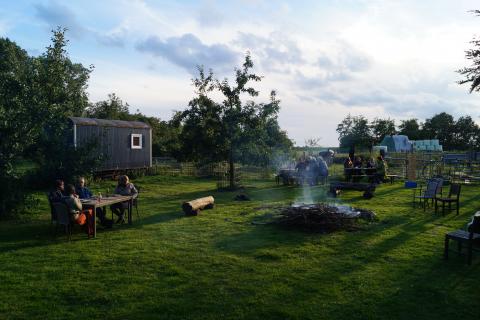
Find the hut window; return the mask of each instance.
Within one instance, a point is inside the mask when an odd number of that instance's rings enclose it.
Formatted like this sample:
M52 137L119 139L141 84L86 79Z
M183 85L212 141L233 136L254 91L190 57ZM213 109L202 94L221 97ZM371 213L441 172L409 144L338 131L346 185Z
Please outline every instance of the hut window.
M131 148L134 149L142 149L142 134L131 134Z

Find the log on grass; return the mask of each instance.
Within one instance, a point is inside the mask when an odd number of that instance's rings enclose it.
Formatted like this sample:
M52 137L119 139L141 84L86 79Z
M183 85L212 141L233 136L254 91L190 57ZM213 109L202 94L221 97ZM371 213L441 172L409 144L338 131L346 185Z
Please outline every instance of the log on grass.
M213 196L209 196L207 197L199 198L191 201L185 202L182 204L182 208L186 215L197 215L200 211L201 210L206 209L210 209L214 207L214 200Z

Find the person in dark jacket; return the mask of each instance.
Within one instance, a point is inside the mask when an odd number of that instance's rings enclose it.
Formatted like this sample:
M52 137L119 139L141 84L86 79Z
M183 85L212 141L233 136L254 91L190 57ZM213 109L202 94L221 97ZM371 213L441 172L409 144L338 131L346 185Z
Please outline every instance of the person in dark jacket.
M55 183L55 190L53 190L50 192L48 197L50 202L60 202L65 196L64 185L64 181L62 180L56 180Z
M344 162L344 171L345 179L347 182L351 180L351 177L353 173L353 163L351 160L350 155Z

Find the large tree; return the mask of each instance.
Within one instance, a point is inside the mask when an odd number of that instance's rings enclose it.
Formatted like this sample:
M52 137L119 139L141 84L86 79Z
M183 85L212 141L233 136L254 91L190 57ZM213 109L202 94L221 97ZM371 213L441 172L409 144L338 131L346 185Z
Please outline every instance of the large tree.
M470 93L474 91L480 91L480 40L474 38L471 42L473 48L465 51L466 58L471 61L471 65L456 71L465 77L463 80L458 81L459 84L470 84ZM478 16L480 16L480 10L473 10L472 12Z
M14 171L14 163L23 153L25 149L34 142L34 131L31 123L35 120L33 110L33 82L34 72L31 59L26 52L13 42L8 39L0 38L0 217L6 213L15 210L25 202L25 194L22 189L21 181Z
M65 35L66 29L59 27L52 31L51 45L46 48L46 52L33 60L36 73L35 82L35 116L37 121L31 124L38 132L38 137L34 147L29 151L34 152L32 159L38 163L39 174L44 180L58 178L70 178L76 174L84 174L85 169L91 171L98 158L82 148L74 148L70 138L67 134L68 123L67 116L81 116L88 105L88 95L87 90L89 77L94 66L85 67L81 64L72 62L66 49L68 41Z
M452 136L452 149L461 150L466 150L479 147L479 138L480 130L477 124L473 120L470 116L462 116L457 119L454 125L454 132Z
M124 103L114 92L108 95L108 100L100 101L95 103L89 104L85 111L86 116L93 118L103 119L122 120L129 120L132 118L129 111L129 107L128 103Z
M374 143L371 131L371 127L367 119L363 116L351 116L350 114L345 118L344 118L340 124L339 123L336 130L339 135L340 147L344 148L353 146L366 148L370 148Z
M280 130L277 119L279 108L279 101L272 90L269 102L259 104L251 100L243 101L243 96L252 98L258 96L259 92L252 87L251 82L259 82L262 78L251 72L254 65L248 53L241 69L235 69L235 81L231 85L228 79L221 80L215 79L211 70L207 75L202 68L199 68L199 76L193 80L197 95L189 102L189 106L185 111L177 113L175 120L181 127L180 139L182 143L183 154L184 158L199 161L228 161L229 167L230 188L235 188L235 162L252 163L264 163L268 161L273 151L279 148L289 149L292 145L285 132ZM216 102L210 95L213 91L221 93L224 98L222 102Z
M414 118L410 119L404 120L401 120L399 127L398 125L399 130L398 133L402 135L406 135L411 140L419 140L423 138L423 134L421 130L422 124L418 122L418 120Z
M371 124L371 131L374 145L375 144L377 144L381 142L385 136L390 135L392 135L396 133L395 121L393 119L387 118L388 119L375 118Z
M453 138L455 130L455 122L453 116L445 112L437 114L432 117L425 120L422 130L424 137L428 139L439 139L441 143L445 149L452 149L454 146Z

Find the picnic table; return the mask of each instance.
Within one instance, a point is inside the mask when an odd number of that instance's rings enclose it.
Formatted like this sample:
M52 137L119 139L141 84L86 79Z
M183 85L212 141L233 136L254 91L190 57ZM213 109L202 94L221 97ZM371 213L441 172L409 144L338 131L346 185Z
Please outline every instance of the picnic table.
M128 201L128 211L127 209L128 224L132 224L132 212L133 196L112 195L101 198L98 197L86 199L81 199L82 205L84 209L92 209L94 217L94 230L93 237L96 238L96 208L103 208L114 204L123 202Z

